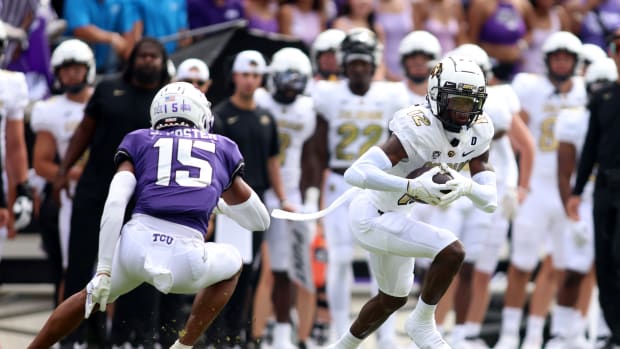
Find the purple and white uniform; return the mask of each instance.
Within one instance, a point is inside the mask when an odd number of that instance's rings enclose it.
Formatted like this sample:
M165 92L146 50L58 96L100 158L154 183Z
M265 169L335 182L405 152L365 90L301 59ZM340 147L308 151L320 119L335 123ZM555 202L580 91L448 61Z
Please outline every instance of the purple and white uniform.
M231 277L240 270L242 263L240 254L234 246L220 243L205 243L203 235L207 229L209 217L223 191L227 189L243 168L244 162L236 144L227 137L207 133L195 128L176 127L159 130L141 129L128 134L119 145L115 160L117 164L129 159L134 165L134 173L137 181L134 193L136 203L131 220L123 226L120 239L116 248L113 263L110 302L146 281L164 293L195 293L204 288Z
M243 159L235 142L224 136L211 134L194 128L177 127L163 130L142 129L132 132L125 137L119 146L115 161L119 162L127 158L134 164L137 181L135 195L137 201L133 213L144 214L186 226L206 233L209 217L223 191L230 186L234 177L243 166Z

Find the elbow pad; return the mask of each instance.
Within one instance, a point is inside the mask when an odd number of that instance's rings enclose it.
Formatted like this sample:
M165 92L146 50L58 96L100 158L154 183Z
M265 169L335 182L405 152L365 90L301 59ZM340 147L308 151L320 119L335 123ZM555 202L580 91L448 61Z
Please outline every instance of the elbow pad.
M345 181L349 184L360 188L385 191L402 192L406 192L408 187L408 180L404 178L392 175L384 172L392 167L392 163L383 150L376 146L373 146L351 165L351 167L345 171L344 176Z
M497 207L496 174L492 171L482 171L472 177L472 182L473 180L471 191L468 196L475 206L490 214L495 211Z
M128 171L120 171L115 174L111 182L109 192L105 204L101 220L99 242L99 247L97 268L97 272L110 272L111 270L114 251L122 226L126 207L133 194L136 184L136 179L133 173Z
M251 231L263 231L269 228L270 222L270 216L266 208L255 192L252 191L251 196L245 202L235 205L228 205L222 198L218 202L218 208L222 214L224 214L237 222L242 227Z

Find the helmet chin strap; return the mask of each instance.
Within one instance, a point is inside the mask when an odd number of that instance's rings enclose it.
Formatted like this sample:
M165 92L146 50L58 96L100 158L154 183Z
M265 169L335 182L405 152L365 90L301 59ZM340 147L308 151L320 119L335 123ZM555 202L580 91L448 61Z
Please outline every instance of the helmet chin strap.
M77 94L84 90L85 87L86 89L87 84L85 83L79 83L81 84L68 85L64 85L63 84L62 89L65 93L72 94Z
M292 97L291 97L279 90L276 90L276 91L273 95L274 100L282 104L292 104L295 100L297 98L297 94L296 94Z
M551 73L551 71L548 75L549 79L553 81L558 83L562 83L567 81L573 76L572 72L571 74L559 74Z
M425 74L424 76L418 75L407 74L407 78L412 82L415 84L420 84L426 81L427 81L428 78Z

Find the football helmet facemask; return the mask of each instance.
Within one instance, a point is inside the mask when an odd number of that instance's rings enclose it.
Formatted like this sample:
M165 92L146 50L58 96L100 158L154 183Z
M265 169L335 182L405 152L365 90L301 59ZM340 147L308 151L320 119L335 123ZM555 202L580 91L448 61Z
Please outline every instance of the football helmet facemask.
M94 84L96 72L96 67L94 55L90 47L82 41L77 39L69 39L58 45L51 55L50 63L55 76L54 84L57 89L61 89L69 93L79 93L85 86ZM84 64L87 68L87 73L83 82L70 86L62 84L58 77L58 70L64 66L72 64Z
M427 99L430 105L431 112L442 122L444 129L450 132L460 132L464 127L469 128L481 113L487 96L486 89L486 82L482 71L476 63L468 58L456 56L451 56L443 59L434 67L430 74L427 93Z
M210 108L211 104L203 93L192 85L186 82L174 82L165 86L159 90L153 99L150 109L151 123L153 129L160 129L166 127L180 126L195 127L199 129L209 131L213 123L213 116Z
M560 31L552 34L545 40L542 47L542 51L547 71L547 75L551 80L560 82L565 81L575 75L576 71L583 48L580 39L570 32L564 31ZM558 74L551 71L549 61L551 55L561 51L567 52L574 56L574 61L573 68L568 74Z
M289 104L293 102L299 94L303 93L311 76L311 64L309 58L300 50L295 48L287 47L276 52L273 56L269 69L270 74L267 82L268 88L277 102L285 104Z
M354 60L362 60L372 64L375 68L380 64L382 57L382 52L383 46L378 40L374 32L365 28L354 28L348 31L340 46L340 49L338 53L339 61L344 71L346 64Z
M408 72L405 63L406 58L418 54L426 55L429 59L428 64L429 73L441 57L441 47L437 38L429 32L420 30L407 34L401 41L399 45L398 51L402 68L408 78L415 83L420 83L424 81L428 78L428 74L417 76L419 75L413 75Z

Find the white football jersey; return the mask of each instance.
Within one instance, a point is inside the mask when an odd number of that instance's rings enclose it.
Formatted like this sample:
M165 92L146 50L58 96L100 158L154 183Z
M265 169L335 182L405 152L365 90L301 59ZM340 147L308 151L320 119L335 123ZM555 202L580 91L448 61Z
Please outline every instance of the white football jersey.
M558 144L554 131L555 126L558 116L562 110L584 107L587 102L587 96L583 77L572 77L573 87L568 93L559 94L546 76L524 73L520 73L513 79L513 87L518 96L523 108L529 116L528 126L536 143L536 151L533 169L532 177L546 181L553 187L557 187L557 159L556 152Z
M558 141L559 142L568 143L574 145L576 150L577 162L581 156L589 124L590 113L587 108L574 108L569 110L565 110L560 113L558 120L555 126L555 135ZM582 196L584 201L591 201L594 189L593 180L590 180L586 185ZM577 167L575 169L573 175L573 180L575 179Z
M314 133L316 125L316 115L314 111L314 106L312 98L301 95L290 105L281 104L275 101L270 93L261 88L254 92L254 98L257 105L270 111L277 122L280 144L281 175L285 190L298 190L301 177L301 160L303 145Z
M414 105L418 104L423 105L427 103L426 94L420 95L414 92L407 87L407 83L408 82L404 81L402 83L405 88L407 92L408 97L409 105Z
M395 176L405 177L414 170L423 166L436 165L445 162L452 168L459 172L470 160L483 154L488 150L494 134L493 124L490 118L484 114L479 116L476 122L468 129L457 134L445 131L441 121L435 117L427 106L412 106L396 112L388 127L400 141L407 154L407 159L404 159L386 172ZM406 209L414 200L405 193L378 191L366 189L367 194L375 206L382 211L392 211ZM458 146L452 146L451 141L455 138L459 139Z
M517 96L511 86L507 84L486 87L488 95L483 109L485 113L491 117L493 124L496 133L501 131L508 132L510 128L514 115L520 110L521 106ZM505 135L492 141L489 157L489 161L496 173L497 178L497 182L510 187L516 188L518 181L518 169L514 152L508 137Z
M372 82L370 88L364 96L355 95L349 90L347 79L335 82L319 81L313 91L313 99L317 113L323 116L328 123L328 151L330 155L329 168L347 168L366 151L372 146L382 143L387 139L388 133L387 129L389 121L396 111L409 106L406 91L402 83L378 81Z
M58 155L63 159L68 148L70 140L83 117L84 113L85 103L80 103L70 100L64 95L58 95L50 98L46 100L37 102L33 107L31 121L31 127L34 132L46 131L51 133L56 142Z
M16 72L0 69L0 145L2 164L5 160L6 150L6 120L23 120L24 116L24 110L29 102L28 88L24 74L20 72ZM6 180L3 184L7 185Z

